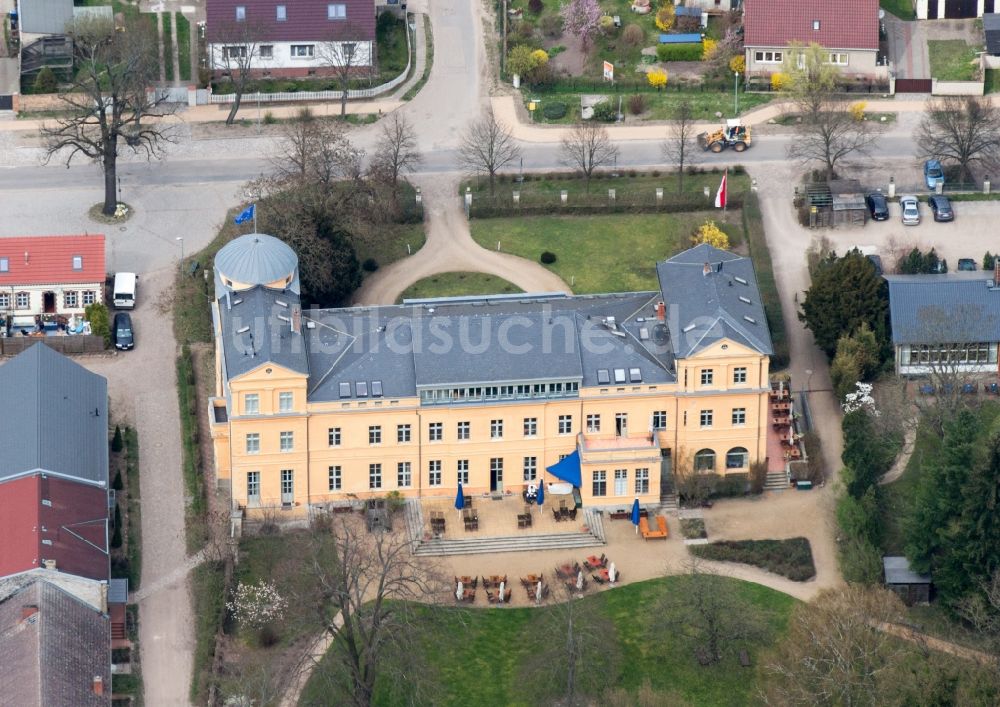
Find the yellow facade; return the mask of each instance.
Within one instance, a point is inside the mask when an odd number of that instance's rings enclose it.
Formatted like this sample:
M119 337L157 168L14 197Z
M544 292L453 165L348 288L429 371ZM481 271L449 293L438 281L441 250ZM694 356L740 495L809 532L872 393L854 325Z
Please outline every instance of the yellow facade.
M653 385L636 384L581 387L577 398L499 401L470 404L421 405L418 398L353 400L316 403L307 401L307 377L268 363L228 381L230 415L211 418L218 477L231 480L234 504L244 508L280 508L292 515L304 514L311 504L335 503L381 496L395 490L408 497L454 497L462 469L464 490L471 494L501 491L518 494L530 483L558 481L544 470L579 448L582 476L580 495L584 505L624 506L637 496L642 504L659 502L662 471L683 464L714 473L746 473L750 464L766 456L768 356L724 338L687 359L677 360L677 383ZM217 352L217 392L224 391L221 358Z

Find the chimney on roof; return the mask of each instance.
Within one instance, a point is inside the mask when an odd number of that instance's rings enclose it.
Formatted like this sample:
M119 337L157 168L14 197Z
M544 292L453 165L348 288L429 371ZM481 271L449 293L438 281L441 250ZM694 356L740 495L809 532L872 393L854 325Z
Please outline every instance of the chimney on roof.
M664 302L661 301L656 304L656 317L659 322L665 322L665 317L666 307Z
M100 696L104 695L104 691L103 676L93 676L92 686L93 694Z
M711 273L712 269L710 263L706 262L705 262L703 266L703 275L706 276Z
M292 332L297 334L301 333L301 308L298 306L294 306L292 310L291 322L290 327Z

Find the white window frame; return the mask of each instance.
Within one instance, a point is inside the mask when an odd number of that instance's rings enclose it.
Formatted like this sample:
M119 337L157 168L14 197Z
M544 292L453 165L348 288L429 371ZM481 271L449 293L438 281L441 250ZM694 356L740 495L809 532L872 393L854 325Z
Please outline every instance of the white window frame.
M247 433L245 439L245 446L246 454L260 454L260 433Z
M93 304L96 302L96 294L93 290L89 290L82 293L82 301L85 306Z
M572 434L572 415L560 415L558 418L558 434L563 435L568 435Z
M714 379L714 369L700 369L700 377L701 385L704 386L713 385Z
M746 425L746 407L732 408L732 426L742 427Z
M330 465L328 468L328 491L338 491L342 489L342 467L339 465Z
M828 63L837 66L849 66L849 52L830 52Z
M592 473L592 496L597 497L603 497L607 496L607 480L606 471L602 470L598 470L593 472Z
M260 471L249 471L247 474L247 492L248 504L253 505L259 505L260 499Z
M614 496L624 496L628 494L628 469L614 469Z
M713 410L701 410L699 415L700 427L703 428L710 428L713 426L714 418L714 414Z
M283 413L292 412L294 409L294 393L287 391L279 392L279 412Z
M524 418L523 423L524 437L536 437L538 433L537 430L537 417L527 417L529 418Z
M281 431L279 434L279 448L281 452L285 453L294 451L294 431Z
M290 45L289 50L291 59L312 59L315 55L315 46L312 44L300 44L296 45Z
M9 272L9 258L3 256L0 260L0 272Z
M456 425L457 440L469 440L471 437L471 422L467 421L459 421Z
M30 308L30 292L15 292L15 309L21 310Z
M523 481L535 481L537 478L537 456L525 456L523 459Z
M275 17L277 22L283 22L287 21L287 6L283 4L278 4L280 5L276 5L275 13Z
M735 367L733 370L733 384L745 384L747 381L747 367L743 366L744 367Z
M495 440L503 438L503 419L492 419L490 425L490 437Z
M459 459L456 464L457 482L462 484L466 487L469 483L469 459Z
M443 441L443 423L439 422L432 422L428 424L428 441L432 442L437 441Z
M409 488L412 484L412 462L407 461L397 463L397 486L400 488Z
M83 257L80 255L73 255L72 258L72 269L75 271L83 271Z
M651 425L654 430L665 430L667 427L667 411L663 410L653 411L652 416Z
M66 291L63 293L64 303L64 307L69 308L77 308L79 299L78 293L75 291Z
M369 441L369 446L377 446L381 444L382 438L382 433L381 426L377 425L372 425L368 427Z
M244 412L248 415L254 415L259 414L259 394L255 393L246 393L244 396Z
M397 443L409 443L411 440L411 424L397 424Z
M754 54L754 60L756 63L767 64L779 64L783 62L783 52L779 51L763 50L757 50Z
M369 490L375 490L382 488L382 463L369 463Z
M586 427L588 433L599 433L601 428L601 415L592 413L586 415Z
M246 6L240 5L235 7L235 18L237 22L242 22L246 20Z
M264 60L272 60L274 56L274 44L262 44L258 46L257 54L259 59Z
M428 485L432 487L438 487L442 485L442 471L441 473L442 463L440 460L428 460Z
M347 8L346 3L328 3L327 8L327 19L331 21L342 21L346 20L346 10Z
M328 446L333 447L341 446L342 440L342 432L340 427L328 428Z
M649 494L649 468L636 468L635 473L634 487L636 495Z
M10 306L10 295L7 293L0 293L0 309L8 309Z

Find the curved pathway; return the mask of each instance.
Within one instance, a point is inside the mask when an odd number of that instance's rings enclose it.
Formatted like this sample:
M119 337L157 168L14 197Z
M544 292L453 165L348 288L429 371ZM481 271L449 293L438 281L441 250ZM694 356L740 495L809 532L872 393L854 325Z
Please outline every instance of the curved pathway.
M367 278L362 286L354 295L353 303L361 305L392 304L406 288L420 280L435 274L457 271L472 271L495 275L511 282L526 292L532 293L560 291L570 293L570 289L561 278L541 265L520 257L484 249L473 240L458 191L459 177L419 177L412 180L421 188L425 210L426 243L417 253L382 269Z

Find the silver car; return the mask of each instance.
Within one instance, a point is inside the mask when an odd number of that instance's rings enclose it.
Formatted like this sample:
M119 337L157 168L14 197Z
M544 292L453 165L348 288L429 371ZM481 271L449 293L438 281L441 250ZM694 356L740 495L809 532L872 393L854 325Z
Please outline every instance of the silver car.
M902 213L902 223L905 225L919 225L921 221L918 204L918 199L914 196L909 195L900 197L900 202Z

